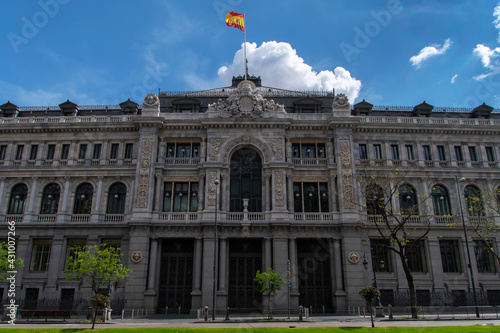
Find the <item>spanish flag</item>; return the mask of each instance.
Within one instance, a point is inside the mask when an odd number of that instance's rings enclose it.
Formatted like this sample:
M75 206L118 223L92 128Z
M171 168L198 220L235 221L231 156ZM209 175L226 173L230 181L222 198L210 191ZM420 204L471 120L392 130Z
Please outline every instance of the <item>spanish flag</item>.
M228 13L225 17L225 21L227 26L232 26L239 29L243 31L245 31L244 22L244 15L233 11Z

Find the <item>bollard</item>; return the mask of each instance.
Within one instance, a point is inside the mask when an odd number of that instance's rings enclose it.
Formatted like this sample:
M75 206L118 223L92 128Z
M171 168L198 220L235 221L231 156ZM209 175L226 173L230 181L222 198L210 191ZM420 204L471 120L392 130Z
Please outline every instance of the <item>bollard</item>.
M178 309L178 315L182 314L181 313L181 306L179 306Z
M227 307L226 316L224 320L228 321L229 319L230 321L229 314L229 307Z
M389 316L389 320L393 320L393 311L392 306L390 303L388 306Z
M303 307L301 306L299 306L299 321L303 321Z
M310 305L309 308L309 314L312 314L312 305Z
M122 309L122 314L121 319L123 322L124 318L124 311L126 310Z
M133 320L134 318L134 309L132 309L131 319Z
M208 321L208 306L205 306L204 311L204 321Z
M361 316L361 311L359 305L358 308L358 316Z
M366 308L363 307L363 317L367 316L366 315Z

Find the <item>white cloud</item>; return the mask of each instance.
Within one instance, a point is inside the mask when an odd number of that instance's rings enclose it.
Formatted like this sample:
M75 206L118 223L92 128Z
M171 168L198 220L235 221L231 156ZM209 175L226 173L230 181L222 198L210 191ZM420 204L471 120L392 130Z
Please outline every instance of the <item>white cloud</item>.
M482 80L486 77L496 74L500 71L500 47L496 47L495 49L490 49L489 47L482 44L477 44L475 49L474 49L473 53L480 58L484 68L491 70L488 73L475 76L474 79L478 80ZM492 63L494 59L496 59L495 64Z
M495 18L495 20L493 22L495 26L495 28L499 30L499 36L497 40L500 42L500 1L494 9L494 11L493 15Z
M261 75L263 85L278 88L294 90L315 90L330 91L335 88L335 93L345 93L352 104L359 94L361 87L361 81L352 77L349 71L341 67L336 67L333 71L327 70L323 70L318 73L299 56L289 43L283 42L270 41L268 42L263 42L259 48L256 43L247 43L247 54L249 74ZM231 65L219 68L218 73L221 80L226 84L230 84L233 76L245 74L243 43L242 48L236 52L233 61Z
M450 82L453 84L455 83L458 76L458 74L456 74L452 77Z
M409 60L415 68L420 68L422 65L422 63L431 57L443 54L448 50L452 43L451 39L449 38L444 41L442 48L440 44L436 45L427 46L420 50L419 54L412 56Z

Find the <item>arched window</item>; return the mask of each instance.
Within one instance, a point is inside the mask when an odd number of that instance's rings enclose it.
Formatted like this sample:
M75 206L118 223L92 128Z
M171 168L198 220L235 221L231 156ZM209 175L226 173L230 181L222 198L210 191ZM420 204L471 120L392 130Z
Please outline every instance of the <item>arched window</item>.
M470 216L484 216L484 207L481 192L478 188L472 185L467 185L464 190L464 195L467 211Z
M55 183L51 183L44 188L40 210L40 214L57 214L60 195L60 186Z
M126 186L122 182L117 182L112 185L109 189L108 196L106 214L124 214L126 196L127 190Z
M7 214L23 214L24 212L24 208L27 196L28 188L26 185L21 183L21 184L16 185L12 190L10 198L9 203Z
M372 183L367 186L365 190L365 196L367 208L367 215L385 215L386 210L385 205L385 201L383 189L379 185Z
M496 202L498 211L500 211L500 187L499 185L496 189Z
M93 186L88 183L84 183L77 187L75 194L75 198L74 205L73 214L90 214L91 212L92 201L93 193Z
M442 185L437 185L432 188L432 197L434 209L434 215L438 216L442 216L451 215L451 209L449 196L448 191Z
M399 196L400 210L402 215L419 215L417 200L416 190L412 185L408 184L404 184L399 187Z
M251 212L262 212L262 164L260 155L255 150L247 148L243 148L235 152L231 158L230 167L230 212L243 212L243 198L249 199L249 203L248 210Z

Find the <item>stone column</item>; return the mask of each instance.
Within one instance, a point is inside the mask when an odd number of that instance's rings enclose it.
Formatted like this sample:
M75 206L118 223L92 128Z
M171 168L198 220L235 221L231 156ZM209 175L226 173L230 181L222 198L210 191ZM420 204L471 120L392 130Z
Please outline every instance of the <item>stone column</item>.
M161 174L155 174L156 180L155 193L156 191L155 198L154 211L157 212L161 212L163 208L162 206L163 198L163 190L162 192L163 186L163 175Z
M299 307L299 302L298 281L298 270L297 255L297 251L296 238L289 238L288 251L289 255L291 275L290 306L293 310ZM288 284L287 287L288 289Z
M287 280L288 260L288 238L278 238L274 237L273 240L273 268L275 272L279 274L285 280ZM287 309L288 305L288 292L287 288L283 288L275 293L273 301L273 309Z
M212 234L209 239L208 237L203 239L203 258L202 287L202 291L201 304L209 306L209 308L212 308L213 300L213 279L214 255L213 257L214 251L215 241Z
M219 240L219 258L218 267L219 271L218 278L218 283L219 285L217 295L218 295L217 304L217 308L224 308L228 305L227 299L228 295L226 287L227 283L226 279L227 277L227 258L228 250L227 252L228 243L226 237L221 237Z
M52 240L51 250L50 255L47 281L47 285L45 287L44 298L58 298L57 291L57 282L59 274L64 270L65 262L64 263L66 253L63 248L64 239L64 235L56 235Z
M64 186L63 196L62 199L62 203L58 212L58 216L57 217L56 222L61 222L59 223L65 222L67 216L71 214L72 213L68 213L68 205L70 186L70 182L71 178L69 177L64 177L65 181Z
M156 288L155 284L156 278L157 258L158 248L158 239L156 238L150 238L150 254L148 272L148 284L147 288L145 295L156 295Z
M229 196L227 194L229 186L228 182L229 180L227 176L227 173L221 171L220 175L221 181L220 179L219 198L219 207L217 207L218 210L225 211L225 212L229 211L229 202L228 198Z
M337 201L337 191L336 187L335 176L334 175L330 175L328 179L329 199L330 211L333 212L338 212Z
M266 271L271 268L272 268L272 238L268 237L264 238L264 270Z
M29 192L29 199L28 208L23 221L26 222L35 222L36 217L33 215L35 215L33 211L34 207L35 198L37 195L37 183L38 177L32 177L32 182L31 189Z
M271 200L273 199L269 198L269 197L270 179L271 178L269 173L266 173L265 175L265 179L263 189L263 198L265 205L265 211L268 212L271 210Z
M433 237L428 237L428 245L429 253L433 254L432 259L429 266L430 274L432 280L434 284L434 289L439 289L444 288L444 278L442 266L442 260L441 260L439 240Z
M193 291L191 292L192 300L192 310L198 309L202 307L201 298L201 289L202 267L202 259L203 253L202 255L203 247L202 238L198 237L195 240L194 252L193 265L194 265L193 270Z
M0 208L1 206L0 213L0 221L4 221L5 211L6 213L6 208L5 208L8 204L7 200L4 201L3 195L4 197L6 179L5 177L1 177L0 180Z
M165 163L166 151L166 142L164 138L159 142L158 160L158 163L163 164Z
M199 176L199 180L198 187L199 185L198 192L198 212L202 212L204 210L205 196L205 174L200 174Z
M343 281L342 276L342 255L340 243L340 240L336 239L333 242L334 258L335 270L336 274L335 279L335 289L336 287L335 296L335 304L337 312L341 311L345 311L347 308L346 297L347 295L344 289Z
M94 209L91 216L91 222L98 222L100 219L101 212L102 194L102 190L103 176L98 176L98 180L97 193L95 198Z

